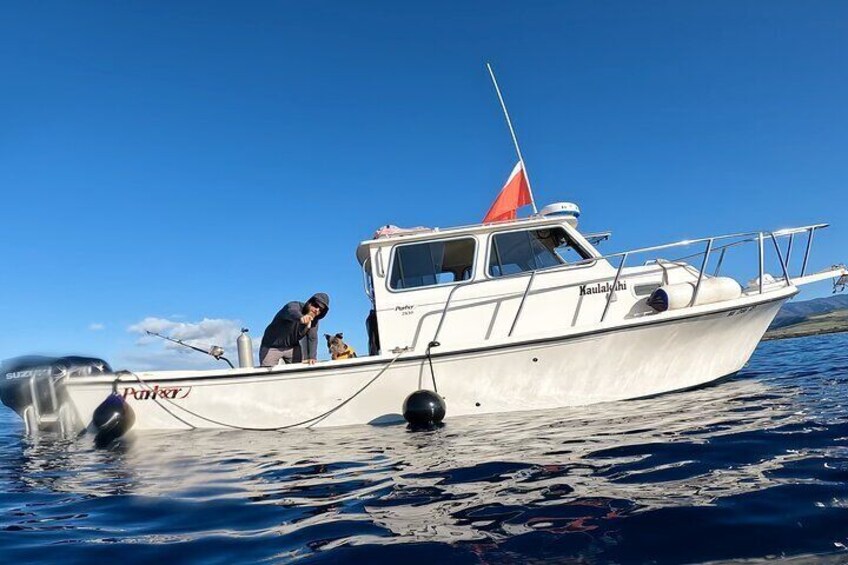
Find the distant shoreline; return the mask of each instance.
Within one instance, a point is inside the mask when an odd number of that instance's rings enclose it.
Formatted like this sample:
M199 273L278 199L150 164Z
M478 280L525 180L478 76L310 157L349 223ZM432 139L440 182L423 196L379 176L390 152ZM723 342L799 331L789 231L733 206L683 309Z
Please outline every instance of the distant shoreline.
M792 327L780 328L773 330L767 331L761 341L769 341L786 339L819 335L824 335L848 332L848 327L837 327L826 329L813 329L815 328L804 329L800 328L794 331L783 331L788 329Z
M802 320L792 324L770 329L764 335L763 340L768 340L783 339L816 335L823 335L837 333L848 332L848 309L841 309L826 313L807 316Z

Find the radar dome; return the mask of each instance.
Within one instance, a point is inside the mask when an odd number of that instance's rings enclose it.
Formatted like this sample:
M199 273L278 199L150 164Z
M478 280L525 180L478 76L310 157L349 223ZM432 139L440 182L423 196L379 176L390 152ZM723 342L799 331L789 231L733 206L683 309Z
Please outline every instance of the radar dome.
M539 215L543 217L565 217L568 222L571 226L576 228L580 214L580 210L577 204L570 202L557 202L546 206L540 211Z

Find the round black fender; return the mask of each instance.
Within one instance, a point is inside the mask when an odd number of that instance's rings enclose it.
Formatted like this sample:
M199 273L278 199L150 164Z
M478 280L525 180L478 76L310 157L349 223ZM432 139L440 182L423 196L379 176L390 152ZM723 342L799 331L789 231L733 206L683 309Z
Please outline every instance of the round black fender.
M109 445L112 441L121 437L133 427L135 420L134 411L122 396L116 393L112 393L96 408L93 415L92 422L96 430L95 443L99 448Z
M410 425L415 428L427 428L441 423L445 416L446 412L446 404L443 398L435 392L429 390L421 389L410 394L405 400L403 404L403 416Z

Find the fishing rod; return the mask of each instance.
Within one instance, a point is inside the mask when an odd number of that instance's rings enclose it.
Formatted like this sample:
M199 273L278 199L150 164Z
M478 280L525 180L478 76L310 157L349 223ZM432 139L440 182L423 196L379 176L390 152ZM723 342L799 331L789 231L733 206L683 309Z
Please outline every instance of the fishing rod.
M181 340L162 335L156 332L145 330L146 334L160 338L204 354L209 355L218 360L223 360L232 368L234 368L233 364L224 356L224 350L221 346L213 345L207 350L186 343Z

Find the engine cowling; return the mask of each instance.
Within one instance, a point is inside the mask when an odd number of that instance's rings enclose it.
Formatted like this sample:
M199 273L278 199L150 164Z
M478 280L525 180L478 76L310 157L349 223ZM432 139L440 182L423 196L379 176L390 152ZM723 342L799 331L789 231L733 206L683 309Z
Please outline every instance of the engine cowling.
M57 408L64 401L64 393L63 389L64 379L79 376L109 374L114 371L107 362L99 358L76 356L55 357L37 356L22 356L3 361L0 365L0 401L23 417L25 408L35 405L40 413L45 413Z

